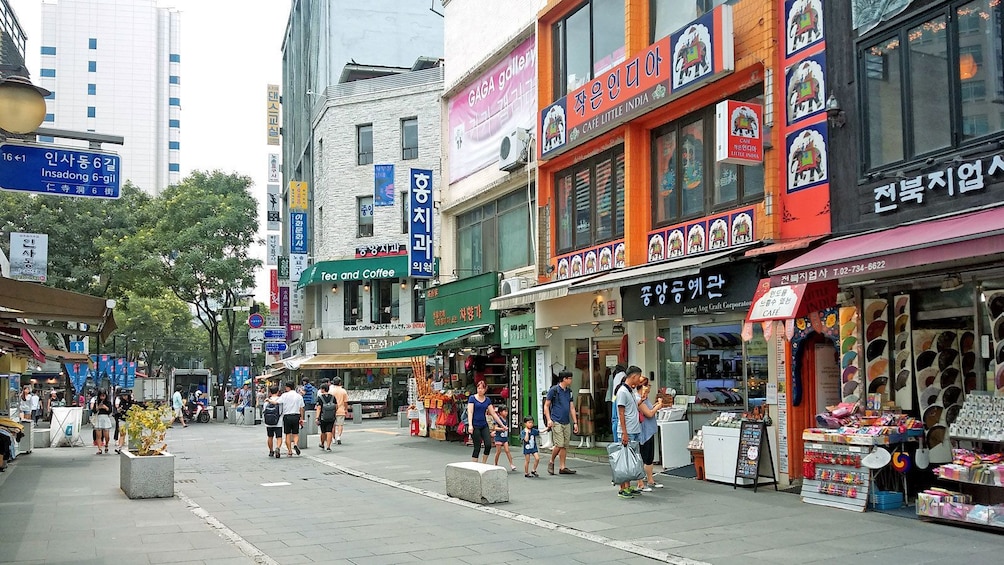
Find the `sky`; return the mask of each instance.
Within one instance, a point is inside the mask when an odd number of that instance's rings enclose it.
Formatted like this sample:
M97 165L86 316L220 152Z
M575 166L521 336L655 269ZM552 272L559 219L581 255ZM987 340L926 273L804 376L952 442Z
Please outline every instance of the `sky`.
M268 84L281 84L281 48L290 5L290 0L158 0L157 6L175 8L181 12L181 171L183 177L194 170L220 170L249 176L253 180L252 193L259 201L259 223L264 224L268 153L280 153L280 147L266 145L266 90ZM35 78L39 68L41 29L40 25L42 0L8 0L27 35L26 66ZM257 275L256 300L267 303L269 296L267 271L263 268ZM254 250L255 256L265 262L265 248L263 244ZM263 224L258 237L266 239Z

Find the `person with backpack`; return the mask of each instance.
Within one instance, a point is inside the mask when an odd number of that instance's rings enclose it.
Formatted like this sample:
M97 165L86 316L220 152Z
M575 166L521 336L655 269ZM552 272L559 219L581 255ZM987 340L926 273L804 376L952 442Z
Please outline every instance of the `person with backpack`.
M127 413L134 403L130 392L122 392L115 400L114 410L115 420L115 427L114 438L116 442L116 447L115 452L119 454L125 445L126 437L126 432L124 428Z
M263 401L262 418L266 428L267 438L267 444L269 448L269 457L279 458L282 439L283 425L281 415L281 406L279 394L279 388L276 384L269 388L269 397ZM279 440L274 443L274 439Z
M338 403L334 395L330 393L328 389L324 388L319 396L316 405L316 417L320 430L320 448L331 452L331 445L333 438L332 432L335 422Z

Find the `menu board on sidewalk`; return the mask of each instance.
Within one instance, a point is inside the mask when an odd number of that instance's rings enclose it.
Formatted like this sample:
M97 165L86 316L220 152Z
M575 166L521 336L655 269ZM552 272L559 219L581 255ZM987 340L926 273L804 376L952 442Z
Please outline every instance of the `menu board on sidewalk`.
M752 479L755 493L759 477L763 476L772 479L777 490L772 456L770 450L770 445L765 423L761 420L743 420L741 424L734 488L738 485L738 479ZM765 467L769 465L770 475L761 474L761 465L766 460Z

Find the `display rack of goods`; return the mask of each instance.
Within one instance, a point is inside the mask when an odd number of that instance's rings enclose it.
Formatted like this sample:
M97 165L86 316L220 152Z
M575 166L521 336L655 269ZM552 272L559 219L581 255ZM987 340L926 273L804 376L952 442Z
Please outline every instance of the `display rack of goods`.
M855 414L836 417L843 411L834 411L826 415L817 416L817 421L837 426L833 428L808 428L803 433L803 440L864 446L877 445L889 445L901 442L910 437L918 437L923 434L923 423L916 419L900 413L885 413L878 415L861 415Z
M872 483L868 469L862 467L862 459L870 453L873 448L863 446L841 445L818 442L809 443L808 440L804 447L803 470L803 480L801 492L802 501L806 503L858 511L865 511Z
M883 299L865 299L864 306L866 319L865 332L865 346L867 389L867 394L877 394L881 396L883 402L889 398L889 343L888 302Z
M930 488L918 494L916 506L917 514L923 519L970 525L975 525L996 528L1004 530L1004 504L996 504L992 505L974 503L972 495L940 488Z

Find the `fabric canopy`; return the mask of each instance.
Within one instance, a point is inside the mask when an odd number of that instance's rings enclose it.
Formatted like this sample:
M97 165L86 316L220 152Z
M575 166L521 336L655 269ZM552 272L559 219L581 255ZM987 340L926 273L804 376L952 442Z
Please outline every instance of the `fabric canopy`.
M884 272L1004 253L1004 207L915 223L884 230L832 240L770 271L772 284L793 284L856 277L867 277Z
M44 354L45 358L56 361L71 362L90 362L90 356L83 353L76 353L50 348L41 348L42 353ZM137 372L138 377L141 373Z
M100 335L102 342L109 337L116 327L112 311L107 305L107 299L50 287L36 283L20 281L0 276L0 307L7 309L0 312L0 324L65 334L83 334ZM18 319L40 321L52 321L85 323L92 327L88 331L26 324L12 321Z
M539 301L548 300L564 297L568 294L568 290L571 284L571 280L563 280L561 281L548 283L535 286L492 299L490 306L492 310L504 310L532 304Z
M379 359L377 353L345 353L343 354L322 354L314 356L300 365L300 370L337 369L347 369L356 368L360 369L379 368L411 367L409 359Z
M460 329L431 333L381 349L377 353L377 359L391 359L417 357L434 355L437 349L443 344L461 339L482 330L483 326Z

